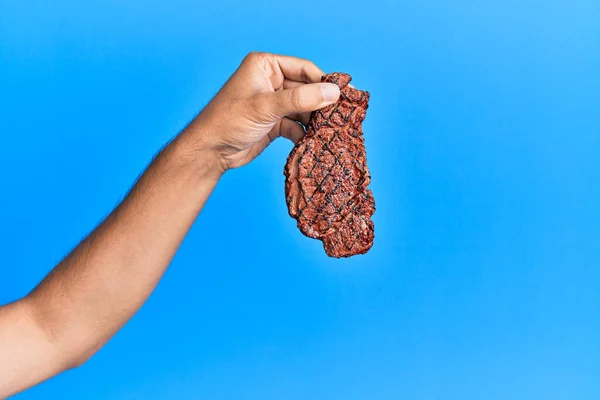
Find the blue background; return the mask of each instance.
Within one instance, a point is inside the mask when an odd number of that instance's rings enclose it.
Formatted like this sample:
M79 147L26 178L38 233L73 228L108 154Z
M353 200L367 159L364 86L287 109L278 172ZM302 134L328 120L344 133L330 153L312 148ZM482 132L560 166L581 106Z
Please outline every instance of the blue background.
M124 329L86 365L51 380L17 397L21 399L166 399L599 399L600 387L600 3L596 0L424 0L408 2L301 2L105 1L101 2L1 0L0 5L0 251L0 304L23 296L116 205L156 151L201 109L251 49L308 57L325 70L352 73L356 87L371 91L372 100L364 127L377 211L375 247L367 255L346 260L327 259L319 242L302 237L285 209L282 168L292 143L280 139L250 166L226 173L152 297Z

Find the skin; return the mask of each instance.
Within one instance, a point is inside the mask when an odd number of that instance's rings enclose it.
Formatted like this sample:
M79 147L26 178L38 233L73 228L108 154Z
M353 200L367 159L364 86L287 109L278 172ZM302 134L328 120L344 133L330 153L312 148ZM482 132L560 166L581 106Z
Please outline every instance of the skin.
M311 62L297 58L261 53L251 53L201 113L170 143L158 154L121 204L86 238L27 296L10 304L0 307L0 399L17 393L66 370L80 366L94 354L127 322L149 297L166 270L182 241L221 177L228 170L245 165L256 157L276 138L282 136L296 142L306 133L300 123L307 124L310 112L335 102L340 95L337 85L319 83L323 72Z

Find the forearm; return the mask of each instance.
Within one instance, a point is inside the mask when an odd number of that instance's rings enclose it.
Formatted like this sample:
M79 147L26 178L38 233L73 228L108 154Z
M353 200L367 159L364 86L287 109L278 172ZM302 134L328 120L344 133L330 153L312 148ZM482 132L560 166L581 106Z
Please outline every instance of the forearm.
M275 137L283 136L296 142L306 133L299 122L305 125L311 112L335 102L341 92L334 83L320 83L323 71L307 60L261 53L251 53L195 121L155 159L120 206L66 258L53 271L32 293L20 301L0 308L0 397L12 394L83 362L105 343L141 306L154 289L224 170L243 166L260 154Z
M158 283L183 239L215 186L222 173L215 155L194 143L194 133L185 132L159 154L140 178L126 198L104 222L93 232L24 300L34 319L43 329L69 363L76 365L84 361L107 341L142 305Z
M92 351L104 344L136 311L143 304L162 276L179 246L216 184L221 174L217 161L210 151L197 148L190 133L179 137L162 151L151 164L119 207L54 270L30 296L39 317L51 334L68 328L69 344L75 352Z

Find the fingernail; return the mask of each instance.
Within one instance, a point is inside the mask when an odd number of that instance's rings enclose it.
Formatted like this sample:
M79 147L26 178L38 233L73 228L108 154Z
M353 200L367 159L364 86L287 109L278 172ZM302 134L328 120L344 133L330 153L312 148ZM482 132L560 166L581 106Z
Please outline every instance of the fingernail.
M321 90L325 101L334 101L338 99L340 94L340 90L338 86L336 84L328 83L322 83L321 86Z

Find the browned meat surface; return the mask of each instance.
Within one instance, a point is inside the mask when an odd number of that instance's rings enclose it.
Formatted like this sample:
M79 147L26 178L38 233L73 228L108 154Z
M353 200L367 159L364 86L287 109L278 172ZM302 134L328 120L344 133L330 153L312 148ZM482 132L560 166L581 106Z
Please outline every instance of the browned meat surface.
M284 172L286 179L285 191L289 214L297 220L298 227L305 236L322 240L327 255L338 258L366 253L372 246L374 237L374 225L370 218L376 209L371 191L367 187L370 182L370 174L367 165L362 126L369 100L369 93L347 86L352 77L343 73L332 73L323 77L321 81L336 83L341 89L340 99L334 104L313 113L307 126L307 133L295 146L288 157Z

